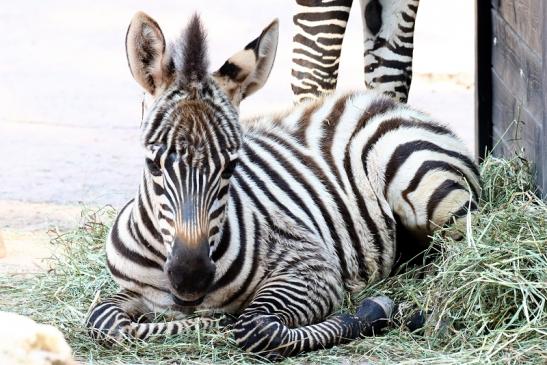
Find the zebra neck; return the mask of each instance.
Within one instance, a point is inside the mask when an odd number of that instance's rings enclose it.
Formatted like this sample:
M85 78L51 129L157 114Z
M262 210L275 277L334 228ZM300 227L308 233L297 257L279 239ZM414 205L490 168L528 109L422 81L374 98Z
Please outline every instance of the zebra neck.
M237 226L239 222L239 217L236 212L239 205L239 212L241 215L241 204L236 204L236 207L233 207L232 194L232 188L230 188L226 196L226 200L223 205L223 213L219 215L218 220L210 222L211 229L209 231L209 242L211 246L211 259L216 262L225 256L233 248L231 247L232 235L238 235L238 232L232 232L231 228L234 224Z
M128 219L128 227L131 232L134 239L140 246L145 247L157 256L161 257L165 257L165 250L156 212L153 207L153 194L151 185L148 181L145 172L136 197L133 201L132 207Z

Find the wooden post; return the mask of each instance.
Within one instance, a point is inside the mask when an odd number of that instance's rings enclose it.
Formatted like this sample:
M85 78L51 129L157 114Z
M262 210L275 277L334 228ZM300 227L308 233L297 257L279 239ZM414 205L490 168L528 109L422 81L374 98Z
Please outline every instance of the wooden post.
M475 97L476 109L475 125L476 151L477 158L485 158L485 151L492 148L493 121L492 116L492 73L491 69L492 55L492 35L491 2L484 0L476 0L476 67L475 71L476 91Z
M547 9L547 5L544 0L542 3L543 25L542 37L543 41L542 48L543 46L542 58L543 76L542 80L543 102L544 107L543 110L543 131L541 153L541 157L537 163L539 168L542 168L542 179L540 187L542 191L542 197L547 200L547 14L546 16Z
M547 3L543 0L477 0L478 33L477 38L477 83L479 156L482 152L483 146L493 142L497 146L494 154L498 156L513 157L517 151L531 162L535 169L537 186L543 197L547 196L547 13Z

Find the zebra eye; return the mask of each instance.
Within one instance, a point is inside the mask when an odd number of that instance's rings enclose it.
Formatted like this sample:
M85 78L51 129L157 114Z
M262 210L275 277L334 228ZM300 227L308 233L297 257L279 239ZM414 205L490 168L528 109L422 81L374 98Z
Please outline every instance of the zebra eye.
M155 161L150 159L146 159L146 165L150 173L154 176L161 176L161 168L159 164L159 161Z
M171 162L175 162L178 160L178 156L177 153L173 152L172 152L170 153L169 153L168 157Z
M223 179L229 179L232 175L234 171L237 164L237 159L233 159L235 160L231 160L226 166L222 172L221 177Z

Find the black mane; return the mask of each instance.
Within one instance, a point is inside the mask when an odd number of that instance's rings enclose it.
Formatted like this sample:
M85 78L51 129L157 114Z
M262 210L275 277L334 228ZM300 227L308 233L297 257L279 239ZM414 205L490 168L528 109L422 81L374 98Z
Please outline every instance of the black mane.
M180 45L182 52L180 63L177 68L182 72L181 76L185 82L200 82L207 75L209 62L208 64L206 37L206 33L201 22L200 17L196 14L194 14L191 19L188 26L181 37Z

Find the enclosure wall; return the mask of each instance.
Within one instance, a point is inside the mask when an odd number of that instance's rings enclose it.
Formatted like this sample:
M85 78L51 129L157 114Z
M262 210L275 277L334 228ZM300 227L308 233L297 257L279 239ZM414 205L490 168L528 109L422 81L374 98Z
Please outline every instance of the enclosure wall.
M543 0L477 0L478 32L478 72L491 72L483 78L487 80L481 84L481 76L478 76L479 114L478 125L480 148L492 143L495 155L512 156L516 150L523 150L526 157L535 164L537 171L537 183L543 194L547 193L547 20L547 6ZM480 108L484 111L491 108L491 119L483 115L481 120ZM480 49L487 46L485 38L490 38L489 50ZM488 104L481 107L481 96L483 103ZM481 128L481 122L487 126Z

